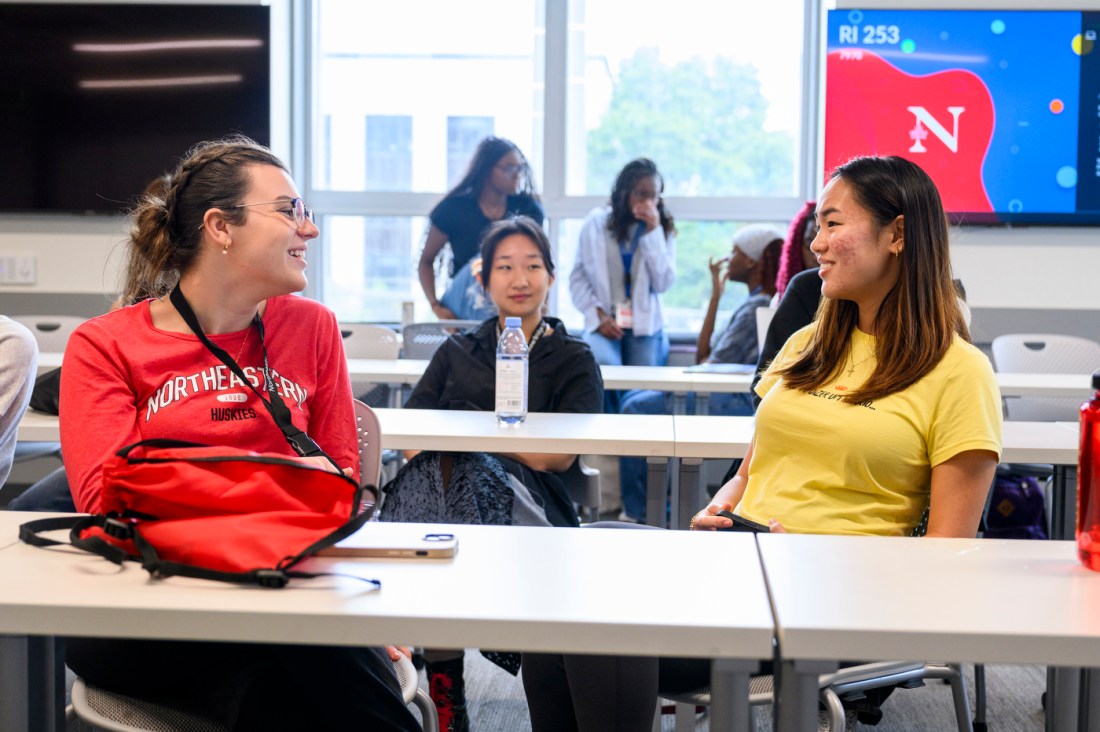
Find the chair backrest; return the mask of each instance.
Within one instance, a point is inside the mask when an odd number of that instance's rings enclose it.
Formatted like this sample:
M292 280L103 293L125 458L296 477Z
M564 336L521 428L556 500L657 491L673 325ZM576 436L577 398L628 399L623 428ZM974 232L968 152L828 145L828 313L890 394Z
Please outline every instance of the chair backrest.
M431 359L437 349L450 335L479 325L479 321L455 320L446 320L442 321L406 324L402 330L403 346L401 357L407 359Z
M369 406L358 400L353 400L353 406L356 418L360 460L360 485L365 486L378 486L381 474L382 460L381 440L379 422L377 416Z
M993 361L997 371L1008 373L1050 373L1091 374L1100 367L1100 343L1080 337L1054 334L1007 334L995 338L992 342ZM1007 417L1011 420L1050 421L1075 421L1082 398L1057 398L1023 397L1005 399Z
M400 356L401 344L398 334L391 328L377 325L357 323L340 323L339 327L342 335L345 352L348 358L380 359L396 359Z
M600 471L585 464L583 456L578 456L572 465L561 476L570 500L588 513L587 519L591 523L599 520L599 512L601 501L600 480Z
M775 309L770 307L760 307L755 310L758 346L758 353L763 350L763 344L766 337L769 326L775 314Z
M69 337L75 328L84 322L86 318L75 316L37 315L8 316L27 327L34 334L40 352L50 352L59 353L64 352Z

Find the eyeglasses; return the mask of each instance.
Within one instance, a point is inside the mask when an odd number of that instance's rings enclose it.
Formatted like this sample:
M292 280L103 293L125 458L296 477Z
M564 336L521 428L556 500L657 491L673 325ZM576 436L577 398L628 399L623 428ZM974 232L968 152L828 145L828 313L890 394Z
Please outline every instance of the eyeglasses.
M222 208L233 209L262 205L279 204L283 204L291 207L284 210L280 210L287 218L292 220L298 228L302 228L307 220L311 222L315 221L313 209L306 208L303 199L298 197L288 200L277 200L244 204Z
M524 166L521 164L503 164L495 166L495 167L507 175L514 175L524 170Z

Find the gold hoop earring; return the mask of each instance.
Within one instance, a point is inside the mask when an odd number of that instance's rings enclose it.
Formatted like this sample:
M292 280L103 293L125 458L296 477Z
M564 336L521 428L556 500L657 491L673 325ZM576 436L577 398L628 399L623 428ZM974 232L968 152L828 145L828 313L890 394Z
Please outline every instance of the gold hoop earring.
M229 246L231 245L231 241L227 242L223 248L223 252L222 250L223 255L227 255Z

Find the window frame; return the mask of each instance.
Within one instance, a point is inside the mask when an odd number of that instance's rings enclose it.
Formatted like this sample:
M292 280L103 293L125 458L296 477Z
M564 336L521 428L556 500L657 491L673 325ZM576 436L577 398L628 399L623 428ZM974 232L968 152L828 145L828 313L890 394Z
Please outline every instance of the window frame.
M291 70L291 95L299 103L291 104L291 162L304 197L322 218L328 215L410 217L423 217L440 200L444 192L432 193L375 191L361 192L323 190L314 188L312 150L315 89L318 83L318 71L313 62L317 0L293 3ZM679 220L765 222L790 220L821 185L817 172L821 165L819 91L823 82L819 56L825 0L803 0L804 17L801 84L802 110L796 157L799 195L783 197L666 197L666 202ZM566 195L566 155L548 153L566 148L567 63L569 22L567 2L540 0L538 6L544 15L545 41L543 67L543 167L539 195L546 217L546 227L556 255L562 219L582 218L594 208L606 204L606 195ZM323 301L323 246L311 251L312 276L304 295ZM551 311L556 310L558 297L568 297L568 273L558 272L558 285L551 290Z

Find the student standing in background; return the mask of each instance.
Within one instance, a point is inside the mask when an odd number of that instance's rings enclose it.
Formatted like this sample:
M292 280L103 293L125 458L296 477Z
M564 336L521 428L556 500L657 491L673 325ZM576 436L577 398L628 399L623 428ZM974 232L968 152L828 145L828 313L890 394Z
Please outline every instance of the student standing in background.
M573 304L585 317L585 339L592 348L598 363L605 365L664 365L669 351L669 341L663 329L660 295L671 287L675 278L675 225L662 200L663 180L654 162L643 157L627 164L618 175L611 193L610 204L591 211L582 227L575 264L570 277L570 292ZM618 398L607 394L604 411L619 412Z
M487 137L479 143L465 175L435 207L430 214L430 226L418 266L419 280L434 314L440 319L483 319L493 314L493 304L486 298L473 270L483 234L491 223L517 215L527 216L542 226L544 215L533 188L530 168L523 154L515 144L505 138ZM442 297L437 296L436 287L435 262L448 242L452 250L451 282Z

